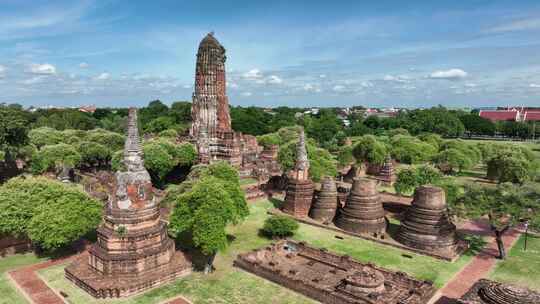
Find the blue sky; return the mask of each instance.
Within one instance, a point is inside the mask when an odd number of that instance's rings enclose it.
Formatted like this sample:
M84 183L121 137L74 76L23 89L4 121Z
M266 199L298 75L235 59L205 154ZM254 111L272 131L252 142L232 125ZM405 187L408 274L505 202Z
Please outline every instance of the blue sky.
M155 98L169 103L176 100L191 100L197 45L207 32L212 30L227 50L228 94L232 105L346 106L353 105L384 106L428 106L440 104L447 106L540 105L540 1L512 0L363 1L121 1L109 0L91 1L34 1L0 0L0 102L15 102L27 105L66 105L95 104L101 106L143 105Z

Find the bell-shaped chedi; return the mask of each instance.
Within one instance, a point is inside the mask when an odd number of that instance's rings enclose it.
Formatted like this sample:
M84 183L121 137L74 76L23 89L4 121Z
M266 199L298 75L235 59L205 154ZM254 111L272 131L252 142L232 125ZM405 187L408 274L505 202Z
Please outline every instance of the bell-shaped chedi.
M397 178L396 175L393 163L391 158L389 154L386 159L377 176L377 179L382 182L383 185L388 186L392 186L395 182Z
M305 145L304 129L301 129L297 146L296 162L294 167L289 173L285 199L281 210L296 217L306 217L308 215L313 197L313 184L309 177L309 162Z
M212 32L204 37L200 43L197 54L195 78L195 86L191 111L192 121L190 135L197 145L200 162L207 163L218 160L225 160L238 168L242 161L241 152L241 135L232 132L228 98L226 94L226 85L225 64L226 58L225 49L218 41Z
M191 272L191 265L182 252L176 251L174 241L167 236L167 224L160 218L159 204L153 194L153 189L150 176L144 166L138 131L136 109L129 109L127 140L125 144L123 165L125 170L116 172L116 184L114 188L114 195L111 195L105 209L103 223L97 230L97 242L89 249L89 255L76 260L65 269L66 277L96 298L119 297L127 296L148 289Z
M418 187L415 191L414 199L411 205L406 212L402 221L397 235L396 240L407 246L427 251L437 254L451 256L455 255L458 245L458 240L456 236L456 226L449 220L444 190L439 187L428 185Z
M378 236L385 234L387 223L384 214L383 206L376 188L376 181L368 178L356 178L354 182L344 208L340 210L334 224L344 230L356 233L369 234Z
M335 216L338 204L338 197L336 185L335 181L330 177L325 177L322 182L320 191L316 193L313 204L311 208L309 216L314 219L318 221L325 222L331 222Z
M540 293L529 289L505 283L497 282L485 279L480 279L471 287L467 293L463 295L461 299L457 300L456 304L536 304L540 303Z

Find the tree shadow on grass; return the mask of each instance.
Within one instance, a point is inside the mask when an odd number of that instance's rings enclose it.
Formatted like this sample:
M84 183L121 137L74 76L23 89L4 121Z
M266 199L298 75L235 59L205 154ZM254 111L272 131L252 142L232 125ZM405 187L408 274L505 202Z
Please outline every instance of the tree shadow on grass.
M470 256L474 256L478 255L487 244L487 243L483 238L482 236L474 235L466 234L468 235L461 235L460 237L469 243L469 247L464 253L464 255Z
M274 207L275 208L280 209L282 207L283 203L283 201L272 197L273 198L269 198L269 200L272 204Z

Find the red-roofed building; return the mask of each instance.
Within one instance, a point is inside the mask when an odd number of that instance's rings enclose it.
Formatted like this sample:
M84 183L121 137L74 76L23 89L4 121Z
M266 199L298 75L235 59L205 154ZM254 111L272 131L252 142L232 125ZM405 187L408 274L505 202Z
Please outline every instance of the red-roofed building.
M482 110L479 112L479 116L490 120L494 122L499 121L517 121L521 120L521 114L519 111L515 110Z
M526 111L524 115L523 116L523 121L540 121L540 111Z

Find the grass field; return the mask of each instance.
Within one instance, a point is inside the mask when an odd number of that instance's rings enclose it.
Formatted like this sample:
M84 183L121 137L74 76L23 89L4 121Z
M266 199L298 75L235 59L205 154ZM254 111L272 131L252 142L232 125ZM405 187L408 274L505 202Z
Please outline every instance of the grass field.
M45 259L39 258L33 254L29 253L30 254L21 254L10 256L4 258L0 258L0 304L25 304L29 302L16 290L16 288L8 277L7 272L13 269L20 267L37 263Z
M264 199L251 204L251 213L245 222L235 227L230 227L229 232L234 238L230 245L225 251L218 255L215 262L216 270L213 274L205 276L200 273L196 273L167 285L150 291L145 294L122 300L104 301L97 301L74 286L64 278L63 265L41 270L39 274L46 280L49 285L68 294L70 303L78 304L107 303L143 304L158 303L164 300L181 294L196 303L315 303L309 299L280 286L245 272L232 267L232 263L238 253L245 252L269 244L270 240L260 237L258 233L267 214L267 210L274 206ZM433 280L439 288L470 260L471 256L464 256L456 262L451 263L385 246L368 241L354 238L342 234L343 240L335 237L337 233L307 225L301 224L299 229L294 238L301 241L306 241L315 246L323 247L336 252L349 255L361 261L370 261L385 267L406 272L420 279ZM411 259L403 254L410 255Z
M528 236L527 245L527 250L523 251L525 238L523 234L516 244L509 252L507 259L503 261L499 261L494 269L490 274L489 278L496 281L509 283L527 287L540 291L540 236Z

